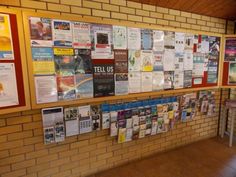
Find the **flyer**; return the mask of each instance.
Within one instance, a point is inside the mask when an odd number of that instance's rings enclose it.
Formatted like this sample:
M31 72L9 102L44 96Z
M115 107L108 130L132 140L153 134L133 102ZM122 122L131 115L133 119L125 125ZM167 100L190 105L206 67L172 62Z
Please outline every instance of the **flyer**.
M127 73L128 71L128 50L114 50L114 54L115 66L115 73Z
M163 64L164 56L163 52L158 52L154 51L153 54L153 71L163 71Z
M220 50L220 37L209 36L209 52L210 58L208 59L212 59L219 60Z
M75 67L75 74L81 73L84 74L92 74L92 63L91 54L91 50L87 49L75 49L74 51L75 55L74 57L75 61L74 62L76 66Z
M153 54L152 50L141 50L141 61L142 71L152 71L153 69Z
M58 122L56 122L55 127L54 125L55 135L55 142L61 142L65 140L65 131L64 122L62 121Z
M179 89L184 87L184 73L182 69L182 71L180 70L176 70L174 73L174 87L175 89Z
M225 43L225 61L236 61L236 38L226 38Z
M153 50L156 51L163 52L164 50L164 31L153 30Z
M124 26L113 26L113 48L116 49L127 49L127 28Z
M164 71L174 71L175 67L175 54L174 50L165 50L164 53L164 58L163 65Z
M100 126L101 116L100 105L92 105L91 108L91 113L93 126L92 130L95 131L100 130L101 124Z
M139 28L130 28L129 26L128 31L128 49L139 50L141 49L141 33Z
M79 128L80 134L88 133L92 131L92 121L91 116L81 116L79 119Z
M129 50L128 53L128 65L129 71L141 71L141 51L139 50Z
M68 47L72 47L72 39L73 41L72 32L72 26L70 21L60 20L52 20L52 24L53 42L54 46L61 46Z
M190 50L186 50L184 54L184 70L193 70L193 52Z
M141 91L141 72L129 72L129 79L128 77L129 83L129 93L140 93Z
M73 47L75 48L86 49L90 49L91 47L90 29L90 24L88 23L77 22L73 22L72 24L73 34Z
M141 49L144 50L152 50L153 46L153 31L150 29L141 29Z
M184 73L184 88L192 87L192 70L185 70Z
M201 48L201 53L209 53L209 40L208 36L204 35L202 35Z
M93 69L94 87L94 97L108 96L112 96L115 94L114 81L114 64L112 63L98 63L93 65Z
M193 47L194 35L192 34L187 33L186 35L185 33L185 45L184 49L187 50L193 51Z
M12 38L11 30L10 21L9 15L0 13L0 46L0 60L14 60L14 52Z
M0 107L4 107L18 105L19 103L18 96L17 83L16 78L15 65L12 63L0 63Z
M217 61L213 59L214 60L210 59L212 60L209 59L208 68L207 79L207 83L217 83L218 73L218 63Z
M78 107L72 107L68 108L65 108L64 111L64 116L66 132L66 136L71 136L78 135L79 133L79 128L78 111Z
M236 84L236 62L230 62L229 65L229 73L228 80L228 84Z
M192 72L193 76L194 77L203 77L204 75L204 54L198 53L194 53L193 56L193 71L192 69L193 73Z
M74 99L76 98L75 83L75 77L73 76L57 76L57 82L58 98L59 100L63 100Z
M58 101L57 86L56 77L52 75L53 76L38 76L34 77L35 81L36 99L37 104L45 103L54 102Z
M92 59L115 59L113 58L112 45L112 26L110 25L104 25L92 24L91 27L91 37L92 47L92 51L91 56L92 54Z
M184 53L175 53L175 71L179 71L183 72L184 68Z
M164 88L163 89L164 81L164 75L163 71L156 71L152 73L152 79L153 77L152 86L152 90L154 91L163 90Z
M180 53L184 52L185 44L185 33L176 32L175 35L175 51L178 53Z
M33 71L35 75L46 75L55 74L55 66L53 52L52 48L31 47L32 52L33 66Z
M89 98L93 98L93 75L91 74L77 74L75 75L76 83L75 87L76 89L76 98L80 99Z
M167 49L175 49L175 32L169 31L164 31L164 48Z
M115 74L115 95L127 95L129 91L128 73L119 73Z
M35 17L30 17L29 20L30 28L30 32L31 46L40 47L51 47L53 46L52 37L52 32L51 19L47 18Z
M144 92L151 92L152 90L152 82L153 84L152 76L152 72L142 72L141 77L141 91Z
M173 89L174 87L174 71L164 71L164 89L168 90L169 89Z

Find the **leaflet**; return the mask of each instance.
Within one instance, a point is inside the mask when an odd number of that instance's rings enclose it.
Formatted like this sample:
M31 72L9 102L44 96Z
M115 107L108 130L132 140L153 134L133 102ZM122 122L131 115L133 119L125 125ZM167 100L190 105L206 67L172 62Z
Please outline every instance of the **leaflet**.
M169 31L164 31L164 48L167 49L175 49L175 32Z
M141 33L139 28L130 28L129 26L128 31L128 49L139 50L141 49Z
M127 49L127 28L124 26L113 26L113 45L114 49Z
M163 52L158 52L154 51L153 54L153 71L163 71L163 64L164 56Z
M144 92L151 92L152 90L152 82L153 84L152 76L152 72L142 72L141 85L141 91Z
M129 72L129 93L140 93L141 91L141 72Z
M163 52L164 50L164 33L163 31L153 30L153 50L156 51Z
M164 53L164 59L163 63L164 71L174 71L175 67L175 54L174 50L165 50Z
M91 47L90 29L90 24L88 23L77 22L73 22L72 24L73 34L73 47L75 48L86 49L90 49Z
M204 75L204 54L198 53L194 53L193 58L193 71L192 69L193 73L192 72L193 76L194 77L203 77Z
M141 49L144 50L152 50L153 46L153 31L150 29L141 29Z
M189 50L193 51L193 47L194 35L192 34L187 34L189 33L185 34L185 46L184 48L185 50Z
M187 50L186 52L185 50L184 57L184 70L193 70L193 52L191 50Z
M141 59L142 63L141 61L142 65L141 63L142 67L142 71L152 71L153 69L153 54L152 50L141 50Z
M153 77L152 86L152 90L154 91L163 90L164 88L163 89L164 81L164 75L163 71L156 71L152 73L152 79Z
M176 32L175 35L175 51L178 53L180 53L184 52L185 45L184 41L185 43L185 33Z
M139 50L129 50L128 53L128 65L129 71L141 71L141 51Z
M128 75L128 73L118 73L120 74L115 74L115 95L127 95L129 91Z

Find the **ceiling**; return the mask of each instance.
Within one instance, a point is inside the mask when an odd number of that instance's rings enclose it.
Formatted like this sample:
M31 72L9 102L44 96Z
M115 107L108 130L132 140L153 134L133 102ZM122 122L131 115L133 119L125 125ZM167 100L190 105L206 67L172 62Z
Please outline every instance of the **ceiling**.
M225 19L236 20L236 0L129 0L131 1L154 5L183 11L188 12L204 15L215 17L223 18Z

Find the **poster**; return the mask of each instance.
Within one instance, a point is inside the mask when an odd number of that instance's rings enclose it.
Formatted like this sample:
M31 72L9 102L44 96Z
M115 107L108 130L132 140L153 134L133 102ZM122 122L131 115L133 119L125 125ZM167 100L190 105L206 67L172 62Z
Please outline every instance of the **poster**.
M228 80L228 84L236 84L236 62L230 62L229 65L229 73Z
M0 63L0 107L4 107L17 105L19 104L18 95L17 85L16 78L15 65L12 63Z
M154 91L163 90L164 80L164 75L163 71L156 71L152 73L152 79L153 77L152 86L152 90Z
M124 26L113 26L113 48L116 49L127 49L127 28Z
M115 74L115 95L127 95L129 91L129 87L127 86L129 86L128 77L128 73L117 73L119 74Z
M142 71L152 71L153 69L153 54L152 50L141 50L141 59Z
M186 52L185 50L184 57L184 70L192 70L193 68L193 52L191 50L187 50Z
M90 24L88 23L77 22L73 22L72 24L73 34L73 47L75 48L86 49L90 49L91 47L90 29Z
M164 31L153 30L153 50L156 51L163 52L164 50Z
M93 75L91 74L77 74L75 75L76 83L75 87L76 89L76 98L80 99L89 98L93 98Z
M55 76L37 76L33 79L35 79L35 84L36 96L36 100L37 104L45 103L54 102L58 101L57 89L57 85Z
M184 73L184 88L188 88L192 86L192 70L185 70Z
M214 60L212 59L216 60L219 60L220 50L220 37L209 36L209 52L210 58L208 59Z
M215 60L209 60L208 67L207 79L207 83L217 83L218 73L218 62Z
M141 33L139 28L128 28L128 49L139 50L141 49Z
M169 89L173 89L174 87L174 71L164 71L164 89L168 90Z
M163 65L164 71L174 71L175 67L175 54L174 50L165 50L164 54L164 58Z
M174 73L174 87L175 89L179 89L184 87L184 71L176 70Z
M68 108L65 108L64 111L64 116L66 132L66 136L71 136L78 135L79 133L79 128L78 123L79 125L78 114L78 107L72 107Z
M53 35L53 40L54 46L61 46L68 47L72 47L72 38L73 40L72 33L72 26L70 21L60 20L53 20L52 23L53 31L52 29Z
M193 77L203 77L204 75L204 54L198 53L194 53L193 56L193 69L192 71Z
M169 31L164 31L164 48L167 49L175 49L175 32Z
M52 39L52 32L51 19L47 18L35 17L30 17L29 20L30 28L30 32L31 46L39 47L37 46L44 47L52 47L53 44Z
M163 52L159 52L155 51L153 53L153 71L163 71L163 64L164 56Z
M115 73L127 73L128 71L128 50L114 50L114 54L115 66Z
M52 48L32 47L31 50L32 50L33 68L33 73L36 75L47 75L54 74L55 72L55 66L53 52Z
M178 53L180 53L184 52L185 44L185 33L176 32L175 35L175 51Z
M14 59L14 55L12 39L10 23L9 15L4 14L0 14L0 60L12 60Z
M95 24L91 25L91 33L92 51L92 59L113 59L112 46L112 26L110 25L102 25Z
M209 53L209 40L208 36L204 35L200 36L202 37L201 46L201 53Z
M129 72L129 79L128 77L129 83L129 93L140 93L141 91L141 72Z
M92 63L91 54L91 50L87 49L75 49L74 51L75 55L74 56L75 70L75 74L81 73L82 74L92 74Z
M236 38L226 38L225 45L225 59L223 60L228 61L236 61Z
M141 49L144 50L152 50L153 46L153 31L150 29L141 29Z
M184 49L187 50L193 51L193 49L194 35L192 34L187 34L189 33L185 34L185 45Z
M141 51L139 50L129 50L128 53L128 65L129 71L141 71Z
M141 77L141 91L144 92L151 92L152 90L152 82L153 84L152 76L152 72L142 72Z
M74 99L76 98L75 83L75 79L74 75L72 76L58 76L57 78L57 82L58 98L59 100L63 100Z

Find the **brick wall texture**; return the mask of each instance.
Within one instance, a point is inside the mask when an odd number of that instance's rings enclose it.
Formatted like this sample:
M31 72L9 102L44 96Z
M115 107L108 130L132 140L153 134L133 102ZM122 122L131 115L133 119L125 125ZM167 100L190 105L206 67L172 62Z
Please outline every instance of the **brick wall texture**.
M85 176L154 154L181 146L203 139L216 136L217 132L220 100L220 90L216 89L217 110L216 114L210 117L199 114L194 121L183 123L178 123L173 130L169 132L122 144L118 144L116 139L109 137L107 130L95 132L67 138L65 142L49 145L43 145L42 120L40 110L34 110L9 114L0 116L0 177L76 177ZM132 2L124 0L23 0L0 0L0 7L16 9L61 15L71 15L79 17L83 16L96 19L98 21L120 21L126 24L140 23L150 25L155 25L173 27L224 34L225 30L226 20L164 8ZM227 33L233 33L234 26L234 22L229 22ZM223 89L222 94L222 100L228 97L229 89Z

